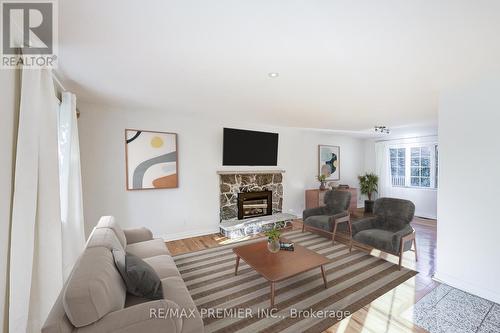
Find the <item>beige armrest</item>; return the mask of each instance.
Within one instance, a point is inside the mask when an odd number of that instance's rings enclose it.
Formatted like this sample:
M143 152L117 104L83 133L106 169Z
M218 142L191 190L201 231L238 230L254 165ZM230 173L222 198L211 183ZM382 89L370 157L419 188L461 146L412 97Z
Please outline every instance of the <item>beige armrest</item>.
M152 232L148 229L143 227L139 228L129 229L124 229L123 232L124 232L127 243L127 244L131 244L145 241L152 240L153 236Z
M159 333L172 332L179 333L182 329L182 319L180 315L181 310L176 303L166 300L157 300L139 304L120 310L112 312L108 314L93 324L79 328L77 332L116 332L129 333L138 332Z

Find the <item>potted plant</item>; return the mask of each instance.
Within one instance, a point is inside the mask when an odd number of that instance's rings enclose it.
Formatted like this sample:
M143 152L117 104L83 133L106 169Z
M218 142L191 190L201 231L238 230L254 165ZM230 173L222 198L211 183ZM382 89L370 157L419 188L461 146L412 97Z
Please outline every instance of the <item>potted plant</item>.
M275 253L279 252L280 248L280 238L281 232L275 227L273 227L273 228L265 232L265 237L266 235L268 239L268 243L267 245L268 249L271 253Z
M364 194L368 196L368 200L365 200L365 213L372 213L373 211L374 201L372 201L372 193L378 193L378 179L379 179L377 175L372 173L366 173L366 174L358 176L359 181L360 185L360 190L361 194Z
M317 179L320 183L320 188L318 189L322 190L325 190L327 188L326 183L327 176L323 174L321 174L317 176Z

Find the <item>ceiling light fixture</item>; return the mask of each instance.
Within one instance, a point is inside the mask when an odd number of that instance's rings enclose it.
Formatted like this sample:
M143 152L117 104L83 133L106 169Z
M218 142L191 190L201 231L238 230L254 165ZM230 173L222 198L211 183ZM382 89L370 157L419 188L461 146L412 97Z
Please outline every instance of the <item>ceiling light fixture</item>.
M384 126L374 126L374 128L375 132L379 132L383 134L390 134L390 129L388 127Z
M275 72L272 72L268 73L268 76L272 78L276 78L279 77L279 73Z

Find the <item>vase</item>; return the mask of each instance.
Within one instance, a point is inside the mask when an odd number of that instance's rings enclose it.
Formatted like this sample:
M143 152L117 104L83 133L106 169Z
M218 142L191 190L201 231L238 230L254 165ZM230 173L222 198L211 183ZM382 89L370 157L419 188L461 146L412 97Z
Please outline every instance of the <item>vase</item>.
M327 189L327 186L325 181L321 181L323 182L320 182L320 188L318 189L323 190Z
M276 253L280 251L280 243L279 239L268 239L267 247L270 252L272 253Z

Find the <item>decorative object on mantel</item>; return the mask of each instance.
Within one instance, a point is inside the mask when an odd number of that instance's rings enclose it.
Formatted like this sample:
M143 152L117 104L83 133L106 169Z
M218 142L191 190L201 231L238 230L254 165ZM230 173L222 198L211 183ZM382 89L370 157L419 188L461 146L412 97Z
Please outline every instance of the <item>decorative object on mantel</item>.
M160 132L131 129L125 129L126 175L126 180L127 190L159 189L166 188L178 188L178 169L177 146L177 133Z
M325 175L327 180L340 180L340 146L318 145L318 155L319 175Z
M273 227L273 228L265 232L265 235L268 239L267 246L268 250L272 253L276 253L280 251L280 240L281 233L278 229L277 227Z
M327 188L326 180L327 176L325 174L321 174L317 176L317 179L320 183L320 187L318 188L321 190L326 190Z
M366 174L358 176L358 178L360 185L360 190L361 194L364 194L368 196L368 200L365 200L365 213L373 213L374 201L372 201L372 194L378 192L378 176L373 173L366 173Z

